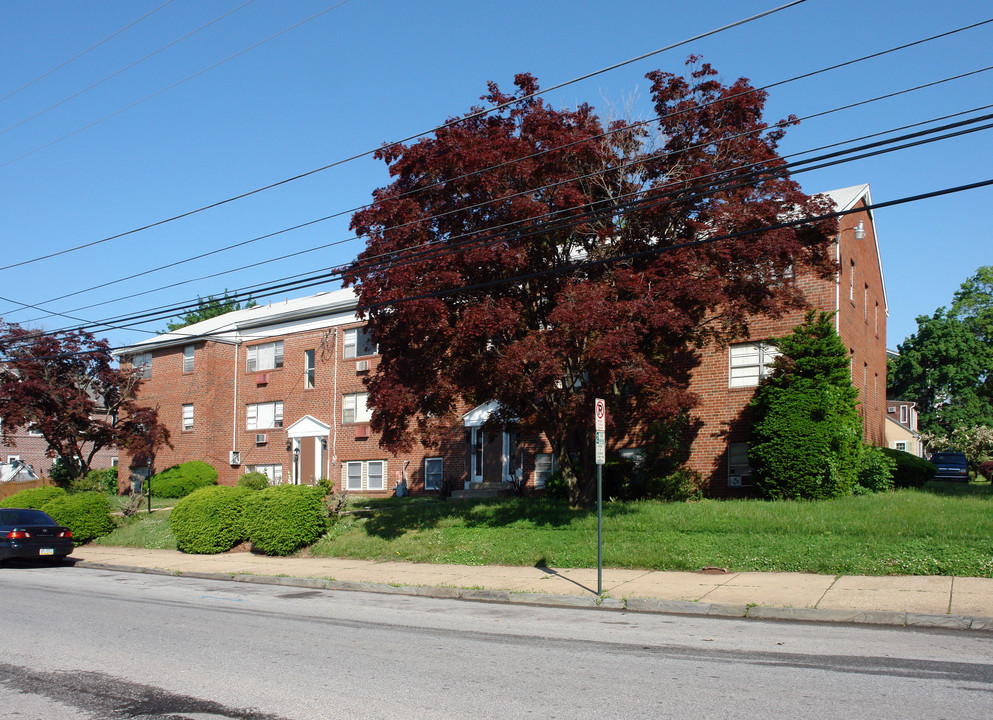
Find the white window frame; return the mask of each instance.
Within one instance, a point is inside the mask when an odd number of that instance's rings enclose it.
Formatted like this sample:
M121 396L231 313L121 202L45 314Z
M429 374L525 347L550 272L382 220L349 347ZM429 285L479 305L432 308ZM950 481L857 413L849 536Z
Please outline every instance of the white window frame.
M32 424L27 427L26 432L28 437L44 437L43 433L37 429L36 425Z
M894 441L894 449L906 452L907 450L907 441Z
M304 367L305 365L304 386L305 389L313 389L316 385L316 353L314 349L304 351Z
M366 423L370 421L372 414L367 405L368 392L344 394L342 397L342 424L351 424Z
M366 461L346 461L341 463L342 473L342 486L348 491L382 491L386 489L388 464L386 460L370 460ZM370 483L370 478L379 478L379 485L374 485Z
M194 372L195 350L195 346L191 344L183 347L183 357L182 372L185 374Z
M282 484L283 474L283 468L281 464L253 464L251 465L246 465L246 473L251 472L259 472L265 475L268 479L270 485L275 485Z
M133 368L137 369L139 377L144 379L151 378L152 358L152 352L146 352L144 353L138 353L132 356L131 363Z
M113 468L117 468L119 464L119 457L115 457L117 456L111 458L111 467Z
M182 404L182 431L186 432L194 430L194 404Z
M442 457L431 457L424 459L424 484L425 490L441 490L443 485L444 461Z
M899 405L899 422L904 425L908 425L908 420L909 414L907 405Z
M372 356L378 354L378 348L372 341L370 332L363 326L344 330L343 335L343 359L353 359L359 357L363 357Z
M259 372L283 368L283 340L268 343L264 343L250 346L246 350L246 366L248 372Z
M283 427L283 401L274 401L276 402L258 403L250 404L246 405L246 430L262 430ZM271 424L261 424L268 419L270 408L272 416ZM264 417L260 422L260 413Z
M747 458L748 450L748 443L728 443L728 487L750 487L753 485L752 476L753 472ZM733 476L740 477L740 484L736 485L731 484Z
M781 353L774 344L767 342L750 342L730 345L728 355L729 360L728 379L728 386L732 388L757 386L763 379L771 374L774 361Z
M544 488L549 477L555 473L556 469L556 461L553 453L535 453L534 484L535 488Z

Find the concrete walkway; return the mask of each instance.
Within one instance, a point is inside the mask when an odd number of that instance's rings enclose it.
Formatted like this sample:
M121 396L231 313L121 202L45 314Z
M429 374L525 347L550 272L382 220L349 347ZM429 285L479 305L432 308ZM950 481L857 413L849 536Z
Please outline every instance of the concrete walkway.
M597 597L597 569L560 569L531 567L447 565L371 561L339 558L277 558L238 552L209 555L189 555L170 550L150 550L88 545L76 549L71 557L78 567L172 574L228 580L387 593L403 593L446 598L572 607L585 606L634 611L956 628L993 631L993 579L937 576L837 576L791 573L668 572L609 568L603 569L603 599Z

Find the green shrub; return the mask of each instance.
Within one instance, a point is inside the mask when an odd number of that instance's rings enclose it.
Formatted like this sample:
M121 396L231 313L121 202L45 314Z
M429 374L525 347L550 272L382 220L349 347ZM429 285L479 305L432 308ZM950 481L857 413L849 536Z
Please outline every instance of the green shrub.
M850 406L848 396L837 388L827 387L795 387L786 392L767 395L764 416L753 425L748 457L755 472L755 487L764 497L774 499L819 499L849 494L856 481L862 430L858 416Z
M169 523L176 540L178 549L186 553L199 554L213 554L227 551L244 539L243 509L245 498L251 493L246 487L207 486L196 490L180 500L170 513Z
M217 484L217 471L207 463L200 461L191 461L167 468L153 476L151 482L151 489L154 496L162 498L182 498L199 488Z
M117 468L91 469L84 477L73 479L70 483L69 488L70 492L102 492L106 494L118 494L118 473Z
M678 502L690 500L700 500L703 496L703 479L698 472L681 467L663 477L649 479L646 484L646 498Z
M263 490L270 486L268 477L263 473L254 471L243 474L239 479L237 483L237 487L242 487L251 490Z
M63 462L62 458L55 458L48 472L49 479L57 486L61 488L68 488L73 480L78 474L79 470Z
M888 448L881 448L884 454L896 462L896 467L893 474L895 488L920 488L937 473L937 467L928 461L906 452Z
M45 504L52 500L66 495L66 491L62 488L51 486L42 486L21 491L10 496L0 501L0 507L11 507L41 510Z
M550 498L564 500L568 499L569 495L569 488L562 474L561 470L555 470L546 480L544 488L544 496Z
M77 494L65 495L51 500L41 509L48 514L58 523L67 527L72 531L74 543L78 545L111 532L116 526L110 516L111 507L107 496L101 492L82 492Z
M892 489L894 484L894 475L897 465L896 461L884 452L883 448L868 445L863 447L860 455L856 487L857 494L882 492Z
M244 518L246 535L251 540L253 548L269 555L288 555L303 547L314 543L328 528L328 515L323 501L324 493L321 488L299 485L279 485L249 494L245 501Z

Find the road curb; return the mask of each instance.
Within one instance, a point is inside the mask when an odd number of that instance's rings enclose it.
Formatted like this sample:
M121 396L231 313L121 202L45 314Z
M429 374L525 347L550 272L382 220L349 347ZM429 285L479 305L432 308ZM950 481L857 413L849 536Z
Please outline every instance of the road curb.
M622 599L548 594L440 586L419 586L298 577L169 570L158 568L148 568L80 560L73 566L88 569L270 585L348 592L367 592L381 594L404 595L488 603L694 616L704 616L764 620L880 625L896 627L930 628L993 632L993 618L958 615L940 615L890 611L869 611L805 608L784 608L737 604L722 604L634 597Z

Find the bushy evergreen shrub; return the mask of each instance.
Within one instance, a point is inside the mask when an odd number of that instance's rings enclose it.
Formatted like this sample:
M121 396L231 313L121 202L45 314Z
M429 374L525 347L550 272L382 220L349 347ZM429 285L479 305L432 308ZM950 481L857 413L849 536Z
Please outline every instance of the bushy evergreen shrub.
M299 485L279 485L249 494L245 501L244 516L246 536L251 540L253 548L269 555L289 555L303 547L314 543L328 528L328 515L323 501L324 493L321 488Z
M58 523L67 527L72 531L74 544L80 545L110 532L116 527L110 516L111 507L107 496L101 492L83 492L74 494L68 494L52 499L41 509L48 514Z
M921 487L937 473L937 468L933 463L906 452L888 448L882 448L883 453L896 462L896 466L893 475L895 488L916 488Z
M856 491L860 492L859 488L866 493L884 492L893 488L894 484L894 475L897 465L896 461L884 452L883 448L868 445L863 447L859 460Z
M248 472L242 475L237 482L237 486L252 490L261 490L266 489L270 485L268 477L264 473L252 471L254 472Z
M102 492L106 494L118 494L118 472L117 468L92 469L83 477L72 480L70 484L70 492L92 492L90 491Z
M228 551L245 538L243 515L244 500L252 492L244 487L210 486L199 488L180 500L170 513L170 527L176 539L178 550L192 554L213 554Z
M206 462L198 461L191 461L170 467L153 476L151 482L151 489L154 496L162 498L182 498L199 488L217 484L218 475L216 470Z
M0 501L0 507L22 508L31 509L42 510L44 505L52 500L66 495L66 491L61 488L53 486L42 486L21 491L1 500Z
M766 498L815 499L850 494L856 482L862 445L862 425L857 411L858 393L851 383L848 351L838 337L831 319L834 314L809 312L804 323L779 342L780 356L771 377L760 386L751 404L755 412L748 456L753 469L755 488Z

